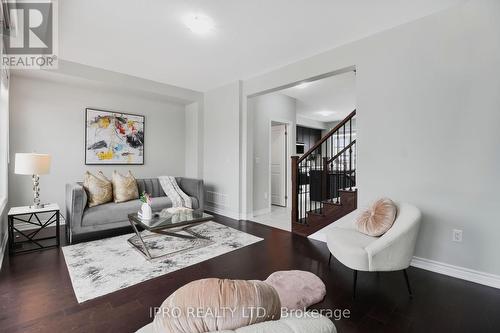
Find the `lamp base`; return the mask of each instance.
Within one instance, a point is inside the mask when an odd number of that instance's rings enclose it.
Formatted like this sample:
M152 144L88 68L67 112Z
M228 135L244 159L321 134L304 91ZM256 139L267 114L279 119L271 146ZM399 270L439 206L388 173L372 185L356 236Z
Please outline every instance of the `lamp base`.
M29 206L30 209L40 209L45 208L45 204L40 204L41 203L37 204L34 204Z
M39 209L44 208L44 205L40 203L39 194L39 176L35 174L33 176L32 174L33 188L33 205L30 206L30 209Z

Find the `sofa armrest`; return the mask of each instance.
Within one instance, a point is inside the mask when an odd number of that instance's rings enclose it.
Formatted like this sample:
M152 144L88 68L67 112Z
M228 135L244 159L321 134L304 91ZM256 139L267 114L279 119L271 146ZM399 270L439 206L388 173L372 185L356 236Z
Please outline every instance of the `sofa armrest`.
M87 195L85 190L81 184L75 183L66 184L66 227L68 231L69 241L71 244L71 236L73 230L81 228L81 224L84 211L87 204Z
M177 179L180 188L188 195L194 197L198 199L199 205L198 210L204 211L204 185L203 180L199 179L187 178L181 177Z

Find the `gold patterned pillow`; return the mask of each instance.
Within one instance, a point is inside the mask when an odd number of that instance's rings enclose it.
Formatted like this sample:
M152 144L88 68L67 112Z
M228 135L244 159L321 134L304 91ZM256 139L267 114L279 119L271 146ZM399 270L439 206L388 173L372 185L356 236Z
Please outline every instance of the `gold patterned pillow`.
M116 203L124 202L140 198L139 197L139 193L136 180L129 170L126 176L122 175L116 171L114 171L112 177L114 200L115 204Z
M113 190L112 183L104 176L102 172L99 172L97 176L87 171L84 176L83 186L87 193L88 199L88 206L92 207L109 202L113 201Z

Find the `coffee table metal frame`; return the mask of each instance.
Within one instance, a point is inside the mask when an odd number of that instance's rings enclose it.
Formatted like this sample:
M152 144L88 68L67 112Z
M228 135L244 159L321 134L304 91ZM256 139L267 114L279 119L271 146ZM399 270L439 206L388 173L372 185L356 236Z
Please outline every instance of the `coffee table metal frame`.
M165 257L189 250L205 247L214 243L212 240L195 232L191 228L211 220L214 217L206 213L204 216L197 219L189 220L158 228L149 228L147 224L140 222L140 218L138 218L137 214L129 214L128 217L135 234L127 240L130 245L137 250L149 260ZM164 235L184 239L197 240L198 244L176 251L153 256L147 246L145 240L151 238L160 237L159 236ZM147 235L142 235L138 228L139 226L152 234Z

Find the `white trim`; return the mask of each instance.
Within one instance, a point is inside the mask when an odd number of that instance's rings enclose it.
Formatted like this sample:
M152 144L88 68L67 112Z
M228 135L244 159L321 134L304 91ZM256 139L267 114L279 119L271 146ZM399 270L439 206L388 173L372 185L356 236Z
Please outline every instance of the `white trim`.
M493 274L453 265L429 259L414 256L411 261L410 266L441 274L475 283L500 289L500 275ZM326 233L317 234L314 238L311 234L308 238L314 239L319 241L326 242Z
M8 232L7 230L4 236L0 241L0 269L2 268L3 260L4 256L5 256L8 240Z
M205 207L205 211L208 213L212 213L226 217L237 220L250 220L255 216L251 213L249 214L241 213L239 214L234 212L219 208L214 207L206 203ZM269 212L271 211L269 207Z
M441 274L484 285L500 289L500 276L493 274L479 271L436 261L419 257L413 257L410 265L419 268Z
M271 207L266 207L268 208L259 209L261 210L254 211L252 217L256 217L257 216L271 213Z
M7 199L6 197L0 197L0 218L3 214L5 209L6 209L8 200Z
M252 213L248 214L250 213L243 213L243 212L239 214L240 218L238 219L243 220L250 220L254 217Z
M6 224L6 228L4 236L0 241L0 269L1 269L3 261L4 256L6 251L6 247L8 240L8 227ZM6 209L7 205L7 198L5 197L1 197L0 200L0 225L4 222L2 218Z
M284 119L276 118L269 118L268 143L268 174L269 178L268 191L268 198L269 210L271 210L272 202L272 185L271 174L272 172L271 167L272 151L271 147L272 143L272 130L273 122L278 123L285 126L285 130L287 134L285 136L286 145L285 160L285 193L286 198L285 201L285 207L291 207L291 202L292 192L291 177L288 176L291 175L291 160L292 152L296 152L293 148L294 143L292 140L292 135L291 131L296 131L296 126L292 121ZM255 156L255 149L253 153ZM253 183L253 177L252 180ZM253 202L252 205L253 208Z
M208 213L212 212L218 215L220 215L231 218L236 220L240 220L240 217L238 213L233 212L223 209L208 205L205 206L205 211L209 212Z

